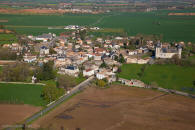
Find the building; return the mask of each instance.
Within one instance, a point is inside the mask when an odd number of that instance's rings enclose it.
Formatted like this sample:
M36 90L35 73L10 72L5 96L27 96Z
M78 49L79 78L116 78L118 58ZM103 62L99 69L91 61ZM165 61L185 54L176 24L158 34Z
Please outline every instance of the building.
M89 77L95 74L95 70L91 69L85 69L87 70L83 70L83 76L85 77Z
M181 46L174 47L174 48L167 46L168 47L163 47L161 43L158 43L155 50L155 57L158 58L171 58L175 55L178 55L179 58L181 58L182 49Z
M23 56L24 63L25 62L29 63L36 62L37 58L37 56L36 55L26 54Z
M45 47L47 46L42 46L40 49L40 55L48 55L49 53L49 48Z
M74 66L70 65L72 66L67 66L66 68L62 67L60 69L58 72L60 74L66 74L72 76L77 77L79 73L79 71L78 67Z

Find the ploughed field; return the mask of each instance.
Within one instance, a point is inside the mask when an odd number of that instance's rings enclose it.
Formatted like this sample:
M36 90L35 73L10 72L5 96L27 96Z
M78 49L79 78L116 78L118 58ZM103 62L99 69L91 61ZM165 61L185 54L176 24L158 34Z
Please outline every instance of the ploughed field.
M146 12L126 13L121 13L99 14L95 15L89 14L73 14L51 15L27 15L5 14L0 14L0 20L7 20L7 22L3 22L0 24L6 25L7 28L15 30L20 33L25 34L30 34L37 35L46 32L46 33L51 32L58 34L66 30L60 29L47 29L51 26L62 27L68 25L78 25L93 26L97 26L106 29L100 32L106 35L119 35L126 34L123 31L132 36L138 34L157 35L161 35L164 41L190 41L195 42L195 16L187 16L183 15L175 16L169 16L168 13L173 13L176 11L156 11L152 12L144 13ZM182 12L194 12L194 10L185 10ZM91 33L95 35L100 35L99 30L95 33ZM110 32L107 31L110 30Z
M33 114L37 112L42 108L40 107L36 107L28 105L20 105L4 104L0 104L0 129L3 129L13 125L15 125L20 122L24 120Z
M40 118L31 125L34 127L39 127L48 128L52 130L57 130L66 129L73 130L76 128L80 128L86 130L139 130L179 130L195 130L195 108L195 100L193 99L181 96L163 93L161 92L149 89L135 88L117 85L113 85L109 88L103 89L92 87L86 89L86 90L72 98L55 109L46 115Z

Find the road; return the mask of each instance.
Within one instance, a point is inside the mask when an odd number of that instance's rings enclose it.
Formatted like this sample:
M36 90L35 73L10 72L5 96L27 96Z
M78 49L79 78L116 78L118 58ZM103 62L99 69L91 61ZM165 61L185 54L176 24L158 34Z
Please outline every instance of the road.
M91 77L90 77L86 80L81 83L73 88L70 92L70 93L64 95L56 101L44 109L28 118L25 122L25 124L28 124L38 118L42 116L46 113L53 109L60 104L73 95L85 88L85 86L87 86L94 78L94 76L93 76ZM12 127L16 128L20 128L24 126L22 125L18 125L16 126L11 127L14 128ZM7 128L6 130L11 130L11 128Z

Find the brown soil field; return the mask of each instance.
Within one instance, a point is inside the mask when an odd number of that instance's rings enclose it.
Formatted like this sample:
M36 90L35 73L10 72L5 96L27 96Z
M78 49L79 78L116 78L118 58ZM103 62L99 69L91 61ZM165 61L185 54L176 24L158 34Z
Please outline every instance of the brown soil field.
M181 16L195 16L195 13L170 13L167 15L172 16L170 15Z
M7 104L0 104L0 129L2 129L8 126L13 125L17 123L22 121L30 116L35 113L41 110L41 107L36 107L28 105L23 105Z
M32 125L35 128L48 128L51 130L74 130L79 127L82 130L185 130L195 130L195 99L190 98L176 95L162 93L158 91L147 89L135 88L115 85L110 88L103 89L92 87L88 88L83 92L77 95L61 105L46 115L34 122Z

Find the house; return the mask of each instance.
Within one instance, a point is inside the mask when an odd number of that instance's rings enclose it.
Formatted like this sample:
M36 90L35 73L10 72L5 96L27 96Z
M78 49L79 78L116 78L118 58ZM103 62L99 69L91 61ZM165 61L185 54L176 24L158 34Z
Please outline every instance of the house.
M37 56L35 55L29 54L25 54L23 57L23 61L29 63L35 62L37 60Z
M132 57L127 57L126 59L126 63L130 63L139 64L147 64L150 60L150 58L144 58L144 59Z
M57 35L53 34L49 33L50 34L43 34L36 37L35 36L35 40L47 42L48 40L52 40L53 37Z
M40 55L48 55L49 53L49 48L45 46L42 46L40 49Z
M89 77L95 74L95 70L91 69L85 69L87 70L83 70L83 76L85 77Z
M124 84L128 86L140 87L143 88L147 86L144 84L145 83L139 80L133 79L130 80L119 78L119 81Z
M21 51L22 49L22 47L17 43L12 43L11 48L13 51Z
M181 58L182 49L181 46L179 46L172 48L168 46L164 46L160 43L158 43L155 50L155 57L158 58L171 58L175 55L178 55L179 58Z
M101 55L99 54L95 54L94 59L94 60L99 61L97 60L101 60Z
M131 55L137 55L137 50L130 50L128 54Z
M54 66L58 68L60 67L67 66L72 64L72 61L68 58L63 57L59 57L55 60L54 61Z
M58 72L60 74L66 74L72 76L77 77L79 73L79 70L77 66L70 65L70 66L65 67L67 68L61 67Z

